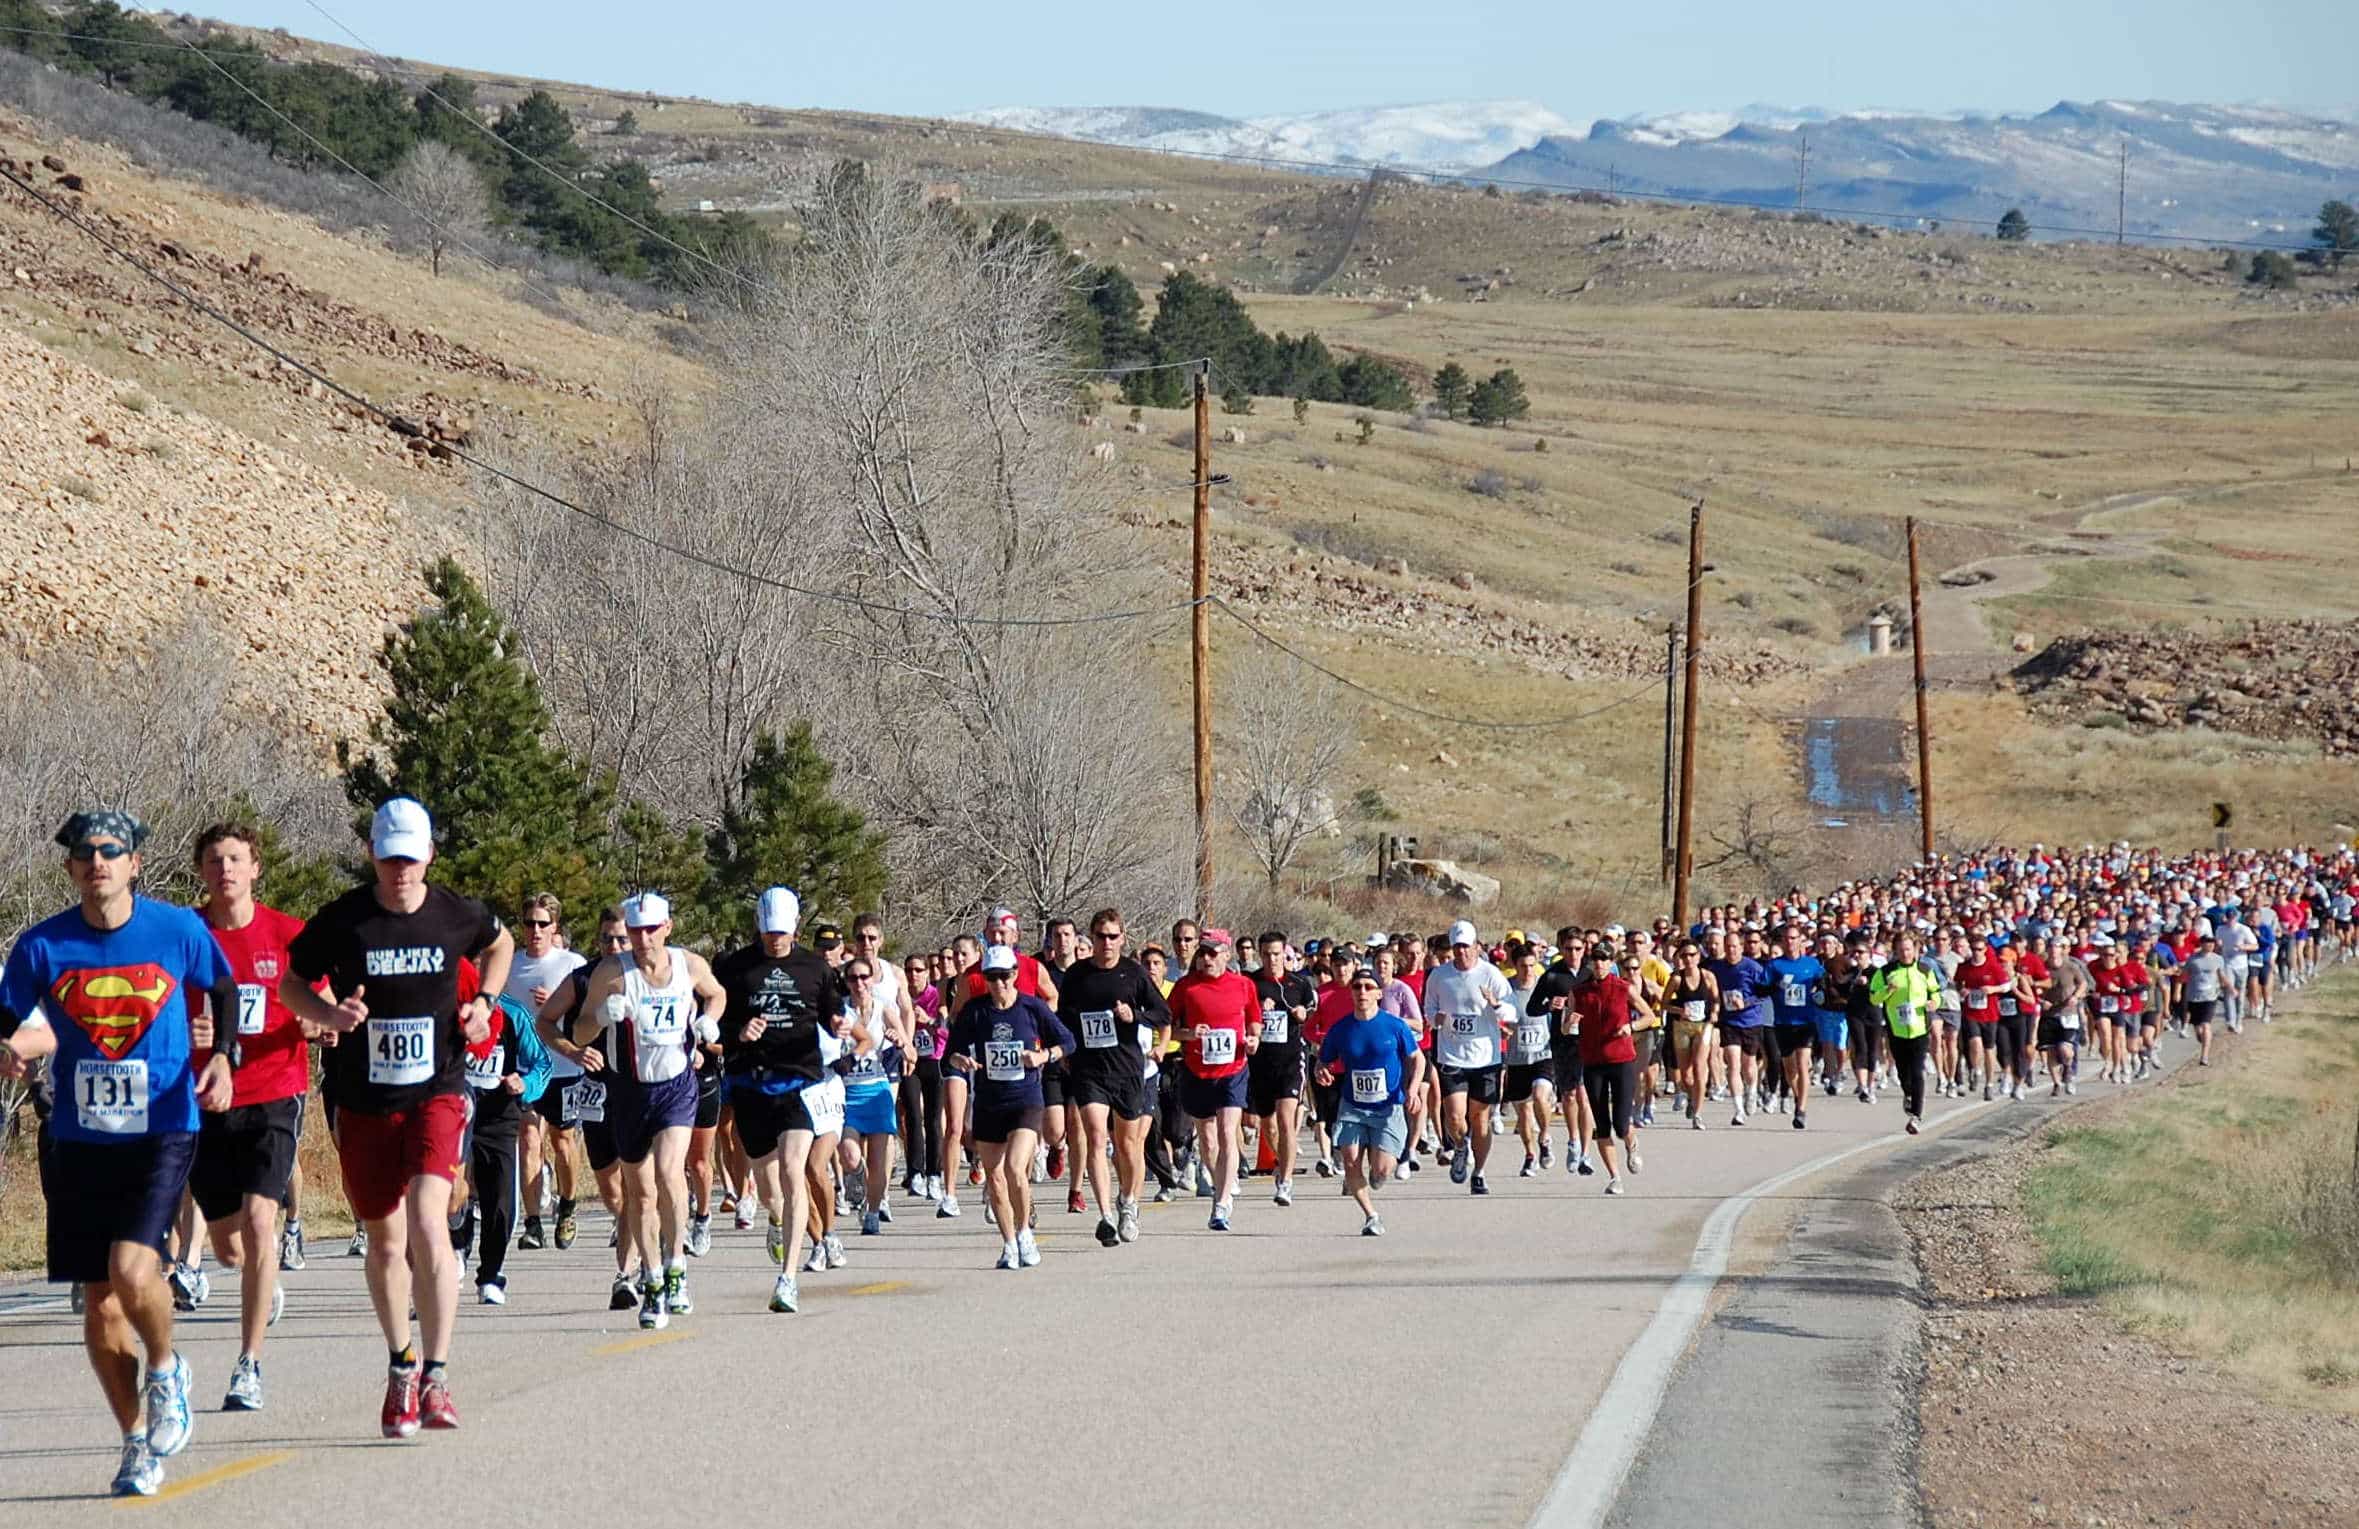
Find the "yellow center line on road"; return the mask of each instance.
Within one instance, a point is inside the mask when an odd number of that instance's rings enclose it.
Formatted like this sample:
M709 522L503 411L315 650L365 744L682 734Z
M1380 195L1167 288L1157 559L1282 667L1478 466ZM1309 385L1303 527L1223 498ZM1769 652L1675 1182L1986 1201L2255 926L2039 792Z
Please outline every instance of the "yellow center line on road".
M610 1357L639 1351L696 1337L694 1332L673 1331L645 1333L595 1348L590 1351L592 1357Z
M167 1484L151 1497L129 1497L117 1499L118 1503L128 1505L143 1505L185 1496L228 1481L279 1465L294 1458L292 1451L278 1451L237 1459Z
M887 1294L911 1288L906 1281L885 1281L852 1287L846 1293L853 1296L869 1296Z

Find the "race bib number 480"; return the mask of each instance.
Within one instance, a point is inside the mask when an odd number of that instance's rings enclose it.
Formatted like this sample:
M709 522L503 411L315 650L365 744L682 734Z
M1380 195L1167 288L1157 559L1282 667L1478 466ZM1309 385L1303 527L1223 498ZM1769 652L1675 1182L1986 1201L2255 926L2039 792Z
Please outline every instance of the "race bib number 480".
M131 1135L147 1133L149 1094L147 1063L143 1060L109 1061L85 1059L75 1064L74 1099L77 1120L83 1129L95 1132Z
M368 1050L368 1081L375 1086L406 1086L429 1082L433 1072L433 1027L435 1022L432 1016L398 1017L370 1015L366 1022Z

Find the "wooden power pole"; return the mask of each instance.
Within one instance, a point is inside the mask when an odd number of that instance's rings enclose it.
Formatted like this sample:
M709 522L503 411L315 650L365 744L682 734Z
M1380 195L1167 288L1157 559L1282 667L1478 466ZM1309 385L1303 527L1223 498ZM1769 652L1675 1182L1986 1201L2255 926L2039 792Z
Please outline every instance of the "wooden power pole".
M2130 147L2126 135L2121 139L2119 153L2119 166L2117 176L2117 246L2126 243L2126 174Z
M1700 499L1691 509L1687 590L1686 635L1679 755L1679 785L1675 851L1673 924L1683 932L1689 924L1689 899L1693 860L1692 825L1702 603L1701 594L1704 503Z
M1191 637L1194 728L1194 789L1196 828L1196 912L1200 921L1210 919L1213 884L1212 831L1213 764L1209 646L1209 601L1208 525L1209 517L1209 425L1208 362L1199 362L1193 380L1194 452L1192 540Z
M1675 623L1666 626L1667 656L1666 660L1662 776L1661 837L1659 879L1667 884L1671 877L1674 855L1673 824L1673 776L1675 752L1675 703L1678 690L1679 629Z
M1935 855L1934 804L1931 769L1931 739L1928 710L1926 664L1926 636L1922 614L1917 526L1914 516L1906 522L1910 593L1911 637L1916 717L1922 859L1930 865Z
M1796 204L1797 211L1807 210L1807 169L1809 154L1808 131L1806 127L1799 132L1796 156L1797 179Z

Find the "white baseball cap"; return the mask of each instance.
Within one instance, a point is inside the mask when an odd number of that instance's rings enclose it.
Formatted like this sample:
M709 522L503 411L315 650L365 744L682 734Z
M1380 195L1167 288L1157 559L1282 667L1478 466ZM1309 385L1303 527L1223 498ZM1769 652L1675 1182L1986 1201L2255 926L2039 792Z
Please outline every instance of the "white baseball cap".
M1453 947L1461 945L1475 945L1479 943L1475 926L1468 920L1458 920L1451 925L1447 933L1447 942Z
M373 857L380 859L431 860L433 855L432 820L422 804L409 797L395 797L377 808L372 821L371 846Z
M671 911L668 901L662 894L650 891L626 899L623 906L626 928L649 928L659 926L670 921Z
M985 949L980 968L985 972L1015 971L1018 965L1015 950L1009 946L992 946Z
M760 895L757 914L757 929L762 934L795 934L799 927L800 908L797 894L783 886L771 886Z

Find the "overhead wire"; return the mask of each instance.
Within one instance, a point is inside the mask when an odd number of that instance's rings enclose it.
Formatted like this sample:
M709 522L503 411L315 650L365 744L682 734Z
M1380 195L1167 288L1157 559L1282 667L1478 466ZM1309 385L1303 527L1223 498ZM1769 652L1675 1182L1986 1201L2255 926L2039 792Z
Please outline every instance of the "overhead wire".
M797 584L728 563L655 536L590 509L460 447L441 443L454 458L566 511L651 548L732 577L807 598L881 614L948 625L993 628L1060 628L1139 619L1185 610L1204 602L1193 599L1152 606L1063 617L1027 618L970 616L905 607ZM107 235L94 224L27 181L6 163L0 163L0 177L34 198L41 205L199 313L219 323L280 362L405 435L418 435L419 427L274 344L154 268Z

